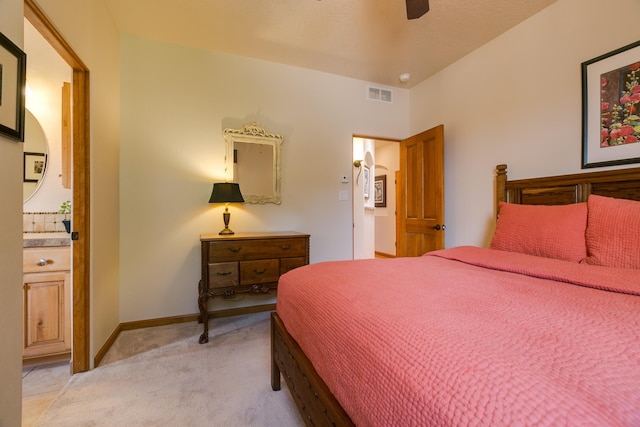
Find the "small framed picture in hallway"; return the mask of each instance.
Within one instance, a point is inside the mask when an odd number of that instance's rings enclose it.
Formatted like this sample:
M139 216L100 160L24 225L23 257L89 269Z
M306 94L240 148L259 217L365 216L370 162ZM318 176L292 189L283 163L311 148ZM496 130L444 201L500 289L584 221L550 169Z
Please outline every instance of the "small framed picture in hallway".
M375 207L386 207L386 175L375 176L374 183L374 199Z

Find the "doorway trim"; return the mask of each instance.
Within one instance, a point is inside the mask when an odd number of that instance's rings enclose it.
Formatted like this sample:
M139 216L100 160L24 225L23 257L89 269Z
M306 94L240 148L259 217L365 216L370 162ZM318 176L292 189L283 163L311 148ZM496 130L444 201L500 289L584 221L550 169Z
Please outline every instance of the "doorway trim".
M73 70L72 91L73 95L72 110L73 133L72 144L72 193L73 205L72 216L73 232L78 234L77 240L72 240L72 329L71 374L90 370L90 287L90 235L89 231L90 219L90 158L89 154L90 140L89 91L89 70L39 7L34 0L24 0L24 16L49 43L52 47L67 63Z

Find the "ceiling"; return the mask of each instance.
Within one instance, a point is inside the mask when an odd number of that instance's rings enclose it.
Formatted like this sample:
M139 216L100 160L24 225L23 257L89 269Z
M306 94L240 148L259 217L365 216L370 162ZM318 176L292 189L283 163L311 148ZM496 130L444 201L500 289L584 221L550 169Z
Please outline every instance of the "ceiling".
M410 88L548 6L557 0L430 0L430 11L421 18L409 21L406 17L405 1L399 0L103 0L121 32L188 46L212 50L307 68L390 86ZM411 79L403 84L399 79L400 73L411 73Z

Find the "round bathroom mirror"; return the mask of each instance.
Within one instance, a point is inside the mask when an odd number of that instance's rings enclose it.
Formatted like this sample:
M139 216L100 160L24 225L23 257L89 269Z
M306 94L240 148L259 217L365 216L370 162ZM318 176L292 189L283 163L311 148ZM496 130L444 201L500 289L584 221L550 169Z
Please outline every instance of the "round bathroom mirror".
M48 147L47 139L41 126L38 121L29 110L25 110L25 135L23 147L23 202L29 200L37 191L40 187L44 178L47 169Z

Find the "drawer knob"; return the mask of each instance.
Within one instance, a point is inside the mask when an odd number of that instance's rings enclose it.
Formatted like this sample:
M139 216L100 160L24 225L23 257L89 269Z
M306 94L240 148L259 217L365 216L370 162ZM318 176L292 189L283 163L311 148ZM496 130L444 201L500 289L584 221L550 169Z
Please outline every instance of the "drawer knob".
M289 250L291 246L289 245L281 245L281 249L284 250Z
M253 270L254 272L255 273L260 275L265 273L266 272L266 268L261 269L263 270L259 270L255 269Z
M53 262L52 260L47 260L43 258L37 262L38 267L39 266L45 266L50 263L54 263Z
M217 272L216 274L220 276L224 276L232 274L232 272L231 271L228 271L224 272Z
M232 247L228 249L230 250L230 251L235 253L240 252L241 248L242 247Z

